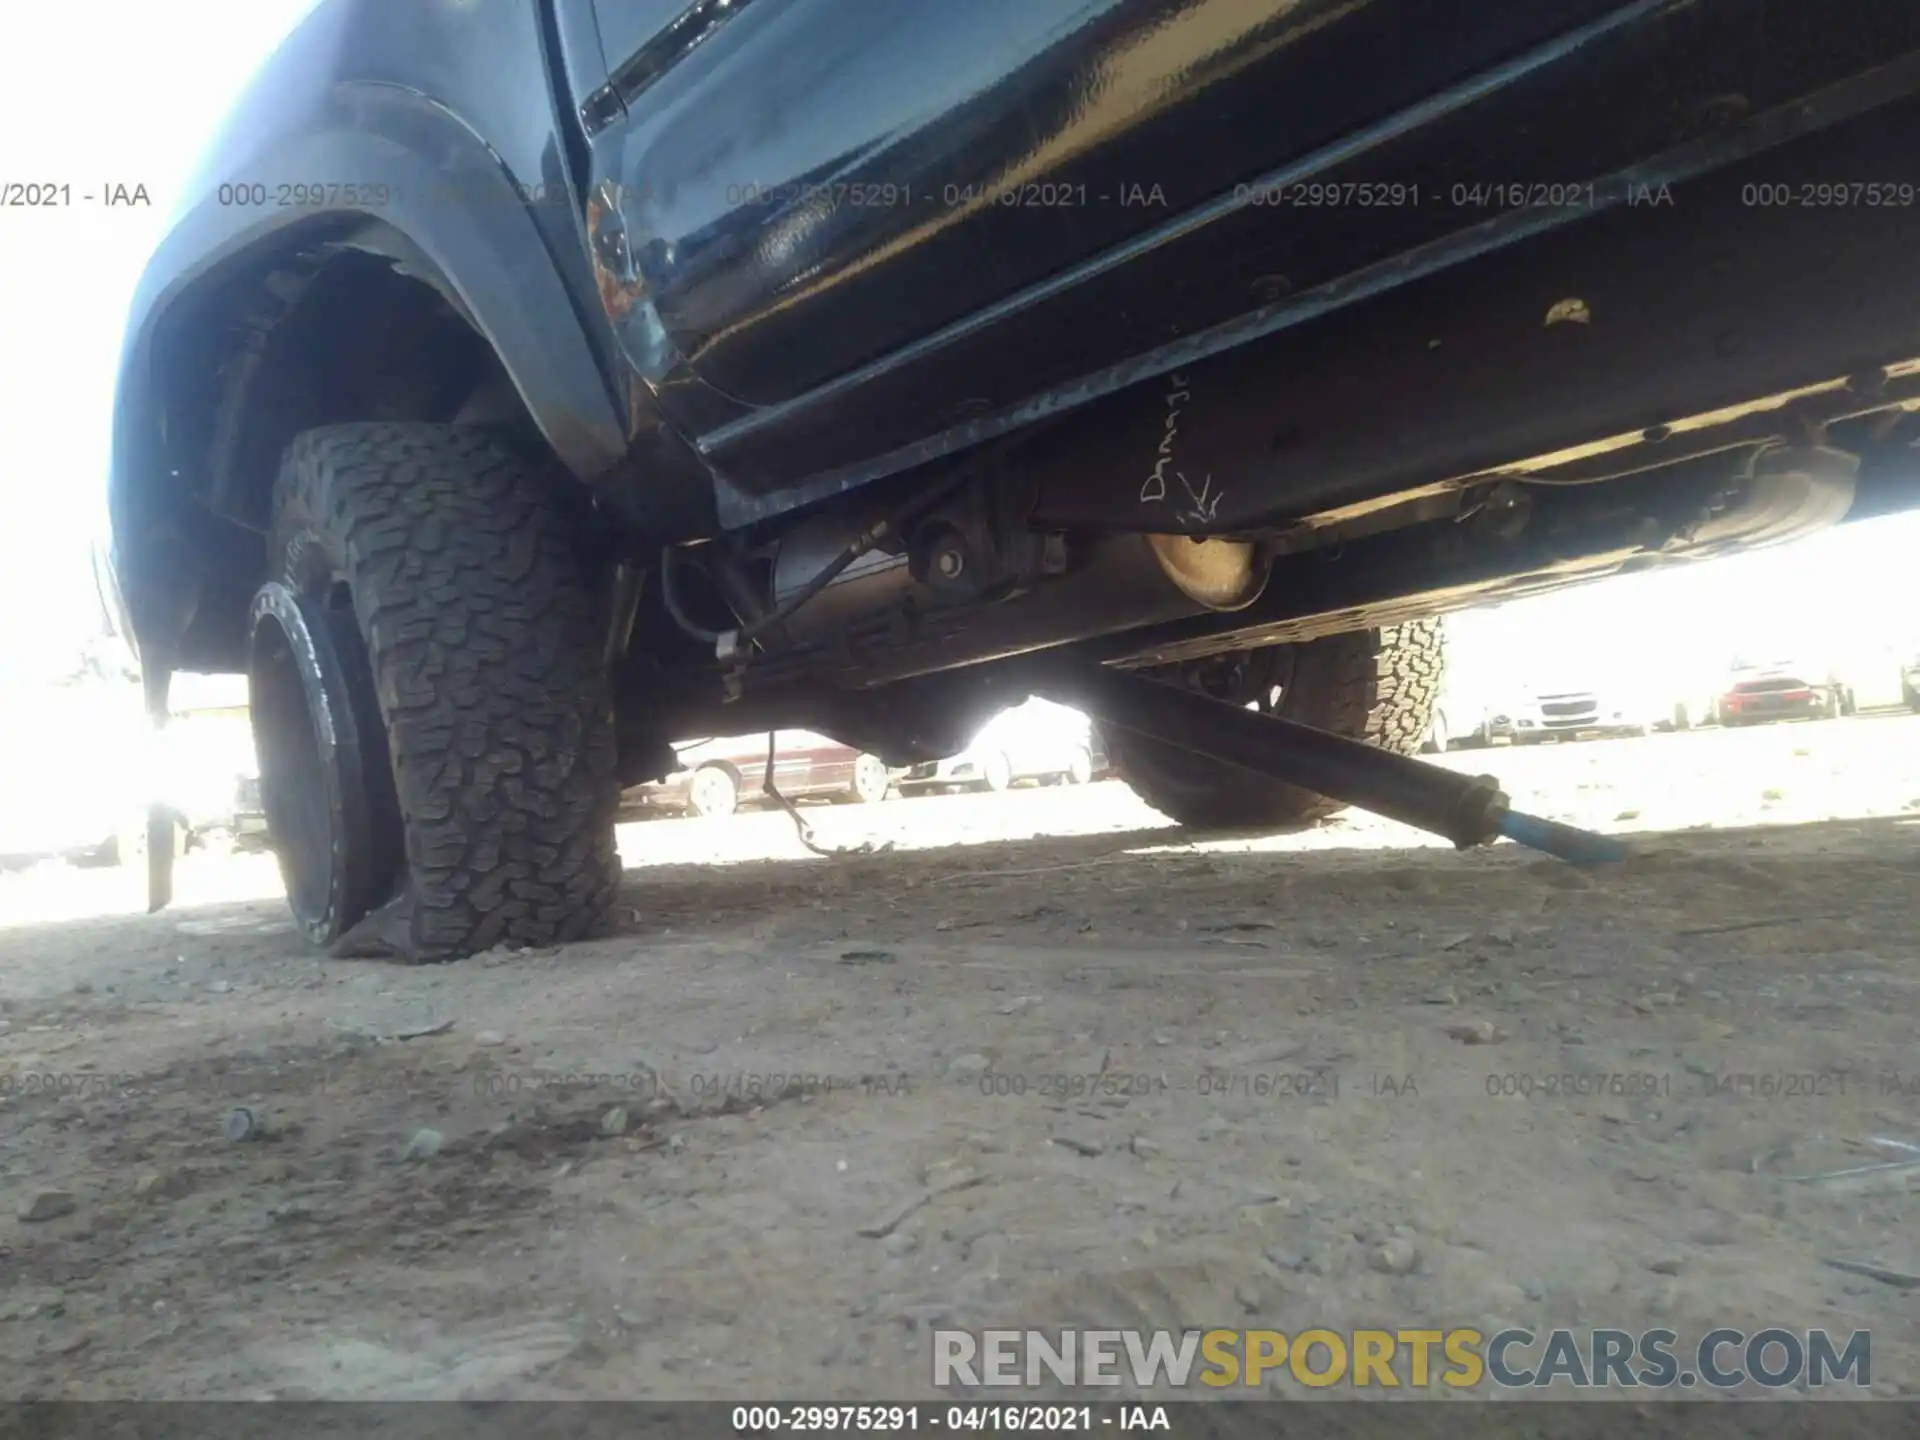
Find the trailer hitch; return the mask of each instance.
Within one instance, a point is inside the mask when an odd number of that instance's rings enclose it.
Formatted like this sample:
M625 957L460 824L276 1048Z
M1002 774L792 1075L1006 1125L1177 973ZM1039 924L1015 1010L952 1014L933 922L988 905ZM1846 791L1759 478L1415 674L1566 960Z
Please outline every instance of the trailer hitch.
M1079 708L1096 720L1362 808L1441 836L1465 850L1504 837L1573 864L1592 864L1622 859L1628 853L1620 841L1512 809L1510 799L1493 776L1469 776L1296 722L1268 715L1134 673L1094 666L1036 672L1031 687L1048 698Z

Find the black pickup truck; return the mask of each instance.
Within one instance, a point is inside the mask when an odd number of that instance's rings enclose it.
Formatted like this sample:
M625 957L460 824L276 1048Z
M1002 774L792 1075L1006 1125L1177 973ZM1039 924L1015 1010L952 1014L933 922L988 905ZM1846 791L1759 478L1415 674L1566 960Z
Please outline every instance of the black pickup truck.
M1127 670L1409 754L1424 740L1441 666L1436 616L1456 606L1785 539L1920 502L1911 461L1920 425L1920 5L1894 0L323 0L264 67L215 143L135 296L119 378L110 488L114 585L159 714L172 672L248 673L266 809L296 915L317 943L425 959L585 935L606 915L620 875L611 829L620 790L669 770L676 738L813 728L898 765L954 754L988 713L1075 667ZM1155 806L1192 825L1286 825L1328 812L1329 800L1124 726L1105 735L1117 767Z

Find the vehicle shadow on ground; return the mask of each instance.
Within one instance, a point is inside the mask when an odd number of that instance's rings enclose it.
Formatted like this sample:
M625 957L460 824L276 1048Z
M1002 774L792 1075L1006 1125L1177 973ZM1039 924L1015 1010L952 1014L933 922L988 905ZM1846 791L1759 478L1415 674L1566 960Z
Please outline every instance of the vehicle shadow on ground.
M1863 855L1885 859L1897 876L1920 875L1920 814L1739 827L1622 833L1629 857L1614 864L1580 869L1511 844L1462 853L1446 846L1328 845L1325 832L1299 847L1270 831L1197 834L1171 825L1067 837L1038 837L834 858L744 860L724 865L643 865L626 871L614 933L628 939L680 935L695 926L751 927L809 911L891 912L908 921L916 911L943 916L939 929L1035 919L1034 907L1002 903L1002 897L1089 891L1137 892L1170 909L1185 891L1191 909L1202 893L1264 884L1276 912L1323 889L1360 904L1370 889L1430 891L1437 897L1473 888L1477 877L1530 871L1551 891L1585 889L1677 870L1721 870L1746 858L1800 866L1857 865ZM982 913L956 920L955 909ZM1262 848L1233 848L1250 840Z
M1920 814L1718 829L1632 832L1630 858L1616 865L1579 870L1509 845L1462 853L1438 846L1400 848L1318 843L1239 849L1232 842L1273 840L1273 832L1196 835L1171 825L1085 835L977 842L834 858L802 857L637 866L627 870L613 921L599 940L689 938L693 931L753 929L773 935L784 922L830 921L838 914L886 914L909 926L918 914L940 915L939 929L1022 923L1047 918L1046 897L1093 891L1138 893L1159 909L1186 903L1198 915L1201 892L1263 883L1275 911L1310 897L1363 903L1370 889L1420 890L1451 898L1491 872L1534 871L1553 889L1586 888L1616 876L1632 880L1654 871L1722 868L1743 856L1806 867L1857 866L1863 854L1887 868L1890 884L1920 878ZM0 975L12 956L29 963L36 947L51 940L106 956L136 939L151 946L159 935L176 935L200 957L259 953L265 941L276 951L311 955L278 898L180 905L153 915L121 913L8 925L0 916Z

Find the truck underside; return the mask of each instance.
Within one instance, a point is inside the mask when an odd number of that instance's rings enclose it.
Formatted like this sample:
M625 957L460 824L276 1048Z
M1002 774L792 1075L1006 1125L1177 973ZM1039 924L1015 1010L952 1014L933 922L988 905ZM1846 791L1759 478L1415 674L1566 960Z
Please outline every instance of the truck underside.
M427 804L385 743L406 700L386 666L401 665L418 593L390 601L400 627L362 656L374 591L397 596L419 534L487 523L447 460L482 467L505 514L545 503L584 580L538 643L593 648L559 679L519 676L537 709L557 686L607 685L612 733L581 745L582 765L634 785L670 770L675 740L789 727L818 730L899 766L957 754L994 709L1116 667L1209 688L1221 665L1611 574L1699 560L1920 504L1920 189L1907 177L1920 144L1920 20L1888 5L1660 4L1561 6L1583 25L1543 39L1250 178L1023 277L985 304L894 334L946 274L963 294L1001 235L977 215L919 232L874 214L760 211L751 234L643 244L642 221L671 207L621 184L639 144L592 136L572 159L596 293L629 366L627 456L584 474L571 431L456 281L386 224L339 216L291 228L212 281L153 340L164 447L185 487L116 498L123 580L151 669L254 670L256 707L306 735L319 677L335 675L326 803L371 859L303 902L329 937L371 909L425 841L399 824ZM444 483L444 506L354 487L353 465ZM1127 121L1169 158L1181 136L1142 101ZM513 599L504 585L470 601L475 635ZM605 874L551 883L591 909ZM1182 723L1129 690L1148 735ZM442 426L433 443L371 425ZM1054 175L1028 135L1025 174ZM329 536L335 510L372 528Z
M855 721L860 691L917 680L948 709L938 674L1055 647L1114 666L1156 666L1400 621L1615 573L1692 562L1920 504L1920 297L1903 283L1920 234L1914 205L1764 205L1754 200L1820 183L1863 194L1920 142L1920 109L1907 105L1681 186L1650 186L1607 213L1339 308L934 465L700 545L630 555L636 607L632 704L655 710L661 729L699 734L729 716ZM919 735L862 734L900 762L924 756ZM818 590L827 568L859 553Z

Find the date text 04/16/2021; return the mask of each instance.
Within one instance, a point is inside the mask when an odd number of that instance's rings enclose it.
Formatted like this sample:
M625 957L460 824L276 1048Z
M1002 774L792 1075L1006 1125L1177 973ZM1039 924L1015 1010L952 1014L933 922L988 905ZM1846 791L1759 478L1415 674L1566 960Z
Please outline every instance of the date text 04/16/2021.
M0 178L0 209L67 209L79 207L112 208L151 208L153 202L145 184L117 181L83 182L77 185L65 180L21 180Z

